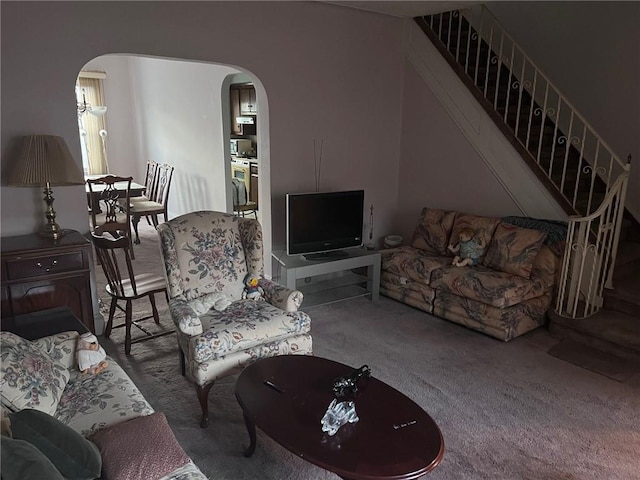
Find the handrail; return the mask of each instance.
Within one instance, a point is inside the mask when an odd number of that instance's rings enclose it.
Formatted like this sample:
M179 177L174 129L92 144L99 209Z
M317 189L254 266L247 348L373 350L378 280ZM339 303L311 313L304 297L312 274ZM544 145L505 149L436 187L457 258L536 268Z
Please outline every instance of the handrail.
M470 80L512 131L516 140L528 154L531 162L536 164L540 173L546 177L571 209L581 215L588 215L599 205L619 173L624 170L625 164L597 132L504 29L485 5L426 16L422 19Z
M481 5L459 10L420 17L416 20L450 60L472 89L477 89L476 96L482 97L484 106L498 115L523 149L521 153L529 158L532 168L537 168L577 215L570 216L565 251L556 300L558 314L575 318L592 315L603 306L603 288L613 288L613 277L630 169L630 155L625 164L587 121L520 47L485 6Z
M599 311L603 303L603 288L612 288L613 271L616 261L620 230L630 166L630 161L623 172L615 181L603 202L597 210L588 216L579 218L572 215L569 221L566 243L556 301L556 311L559 315L574 318L580 318L592 315Z

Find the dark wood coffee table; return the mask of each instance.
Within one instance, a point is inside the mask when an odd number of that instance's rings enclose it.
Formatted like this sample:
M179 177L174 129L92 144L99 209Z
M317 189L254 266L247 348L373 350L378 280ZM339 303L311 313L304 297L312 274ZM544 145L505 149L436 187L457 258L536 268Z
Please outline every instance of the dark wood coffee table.
M319 357L300 355L286 355L261 359L245 369L238 378L235 393L243 412L250 439L250 445L244 454L251 457L256 447L256 426L289 451L311 463L335 473L345 479L415 479L434 469L443 458L444 444L442 434L433 419L417 404L402 393L373 377L369 378L355 400L359 423L343 425L333 437L321 430L321 420L332 398L332 386L335 379L351 372L353 367Z

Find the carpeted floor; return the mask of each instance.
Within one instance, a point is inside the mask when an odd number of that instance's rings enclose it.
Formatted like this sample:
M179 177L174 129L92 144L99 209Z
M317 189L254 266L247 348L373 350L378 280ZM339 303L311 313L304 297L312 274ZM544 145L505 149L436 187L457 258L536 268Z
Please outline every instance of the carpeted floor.
M428 412L440 427L446 443L443 463L425 478L438 480L483 479L576 480L630 480L640 476L640 381L637 375L624 384L563 361L545 353L558 342L542 328L506 344L383 297L374 304L363 298L310 309L315 354L358 367L365 363L371 367L373 375L408 395ZM297 458L258 431L258 446L252 459L243 458L242 450L249 444L241 412L234 396L234 376L216 383L210 394L210 427L202 430L198 425L200 411L193 386L179 375L177 346L173 335L134 345L128 358L123 353L123 330L114 331L111 340L100 339L108 353L125 368L155 409L165 413L181 445L210 479L334 479L338 477ZM161 269L153 230L142 228L142 246L136 246L135 266L145 270ZM164 298L159 300L163 325L171 329ZM141 301L135 309L148 308L148 303ZM99 274L98 289L104 284Z

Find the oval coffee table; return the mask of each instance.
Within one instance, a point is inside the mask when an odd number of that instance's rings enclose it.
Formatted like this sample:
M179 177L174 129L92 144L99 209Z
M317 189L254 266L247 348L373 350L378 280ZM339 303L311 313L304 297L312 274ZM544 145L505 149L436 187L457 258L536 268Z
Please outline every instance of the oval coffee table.
M251 457L256 447L256 426L289 451L315 465L335 473L345 479L415 479L434 469L443 458L444 444L442 434L433 419L417 404L399 391L372 377L364 381L355 402L359 423L343 425L333 437L321 430L321 420L332 398L332 387L335 379L350 373L354 368L324 358L302 355L284 355L259 360L245 369L237 380L235 394L243 412L250 439L250 445L244 454Z

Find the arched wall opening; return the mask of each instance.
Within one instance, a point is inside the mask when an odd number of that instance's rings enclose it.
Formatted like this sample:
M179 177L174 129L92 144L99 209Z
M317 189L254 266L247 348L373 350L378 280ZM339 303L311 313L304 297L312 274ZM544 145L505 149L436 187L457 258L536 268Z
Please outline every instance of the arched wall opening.
M266 92L260 80L253 74L235 66L171 58L126 54L109 54L94 58L82 67L81 71L99 71L107 73L103 83L104 99L107 110L105 117L105 128L108 133L105 146L110 173L131 176L139 183L144 183L147 160L175 165L170 194L168 211L169 219L196 210L212 210L233 212L229 139L230 135L230 115L229 86L243 78L254 83L260 114L256 132L259 168L259 206L258 217L263 229L265 268L265 275L271 275L271 204L268 108Z

